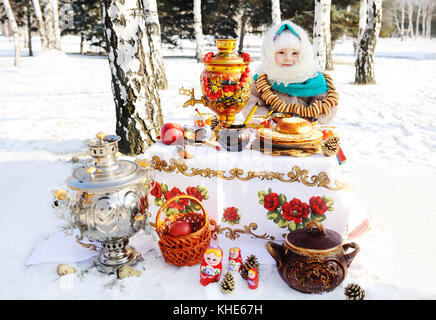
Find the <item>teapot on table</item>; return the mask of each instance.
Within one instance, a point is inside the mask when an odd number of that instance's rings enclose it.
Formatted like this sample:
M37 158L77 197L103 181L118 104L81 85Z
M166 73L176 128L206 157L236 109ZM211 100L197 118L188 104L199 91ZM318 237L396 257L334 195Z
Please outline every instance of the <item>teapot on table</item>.
M330 230L326 230L321 223L312 220L308 222L305 228L297 230L288 234L283 245L279 245L269 240L265 245L266 249L276 261L278 270L281 277L288 285L294 289L304 293L320 293L330 291L334 289L342 283L346 276L347 270L360 248L357 244L353 242L343 244L342 238L337 232ZM353 248L353 252L345 253L349 248Z

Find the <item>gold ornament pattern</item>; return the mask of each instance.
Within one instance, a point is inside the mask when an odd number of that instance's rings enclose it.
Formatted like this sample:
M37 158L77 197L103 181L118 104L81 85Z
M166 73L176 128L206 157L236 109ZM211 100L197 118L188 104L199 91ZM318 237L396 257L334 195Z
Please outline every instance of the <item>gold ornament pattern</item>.
M215 228L211 232L211 236L214 240L218 240L217 239L218 234L224 233L225 237L231 239L229 240L234 240L240 237L240 234L245 234L249 235L253 238L268 240L275 240L275 236L271 236L266 233L262 235L253 234L252 230L256 230L259 226L255 223L251 223L247 226L246 224L242 229L232 229L229 227L221 227L221 225L217 225L215 221L211 220L210 223Z
M335 191L344 190L350 190L350 185L339 181L334 181L334 186L331 185L331 181L326 172L322 171L316 175L309 175L309 169L302 169L298 166L293 166L291 171L286 174L280 172L264 171L248 171L246 172L242 169L237 168L231 169L227 172L224 170L216 170L208 168L189 168L182 158L176 159L172 158L167 162L156 155L152 157L151 164L152 168L156 170L163 171L167 173L180 173L188 177L199 176L205 178L218 178L229 181L236 179L243 181L248 181L253 179L268 180L266 181L277 180L286 183L291 183L295 182L302 183L309 187L323 187L329 190Z

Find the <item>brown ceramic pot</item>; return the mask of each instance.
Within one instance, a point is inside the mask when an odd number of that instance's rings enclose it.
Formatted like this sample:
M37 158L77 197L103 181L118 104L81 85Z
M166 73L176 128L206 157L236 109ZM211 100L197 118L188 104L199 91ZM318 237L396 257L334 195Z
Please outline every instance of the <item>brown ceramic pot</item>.
M342 238L337 232L330 230L326 230L321 223L314 221L310 221L305 228L297 230L288 234L284 244L280 245L270 241L265 244L266 248L271 255L276 260L278 270L280 275L285 282L294 289L304 293L320 293L330 291L342 283L346 276L347 269L360 249L355 242L343 244ZM346 255L346 251L351 248L355 249Z

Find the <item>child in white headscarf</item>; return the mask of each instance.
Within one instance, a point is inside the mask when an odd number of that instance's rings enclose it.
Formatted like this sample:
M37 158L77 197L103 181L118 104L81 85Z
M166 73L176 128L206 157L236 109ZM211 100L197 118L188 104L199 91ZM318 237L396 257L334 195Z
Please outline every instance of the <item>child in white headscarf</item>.
M252 109L255 104L259 106L255 113L259 115L267 115L273 110L277 112L284 112L323 124L330 122L336 113L338 97L330 77L321 73L319 65L315 59L313 49L306 32L299 26L289 21L285 21L273 26L266 32L261 49L261 63L257 68L253 77L255 81L250 99L242 112L245 117Z

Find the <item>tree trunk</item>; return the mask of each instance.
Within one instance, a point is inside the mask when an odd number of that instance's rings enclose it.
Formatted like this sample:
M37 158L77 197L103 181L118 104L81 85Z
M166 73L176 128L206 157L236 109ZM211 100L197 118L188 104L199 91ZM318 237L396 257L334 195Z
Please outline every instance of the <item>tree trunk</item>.
M375 84L374 63L375 50L378 37L380 32L382 17L382 0L368 0L367 15L367 24L359 45L355 65L356 69L355 78L355 84Z
M46 51L47 47L47 38L45 26L40 6L39 0L32 0L33 4L33 6L36 18L38 22L40 38L41 42L41 49Z
M198 62L201 62L203 58L204 54L203 32L202 27L202 21L201 4L201 0L194 0L194 5L193 9L194 17L194 30L196 42L196 58Z
M418 1L418 8L416 16L415 34L415 37L418 38L420 36L419 33L420 17L422 5L422 2L420 1Z
M273 25L278 24L281 22L281 16L280 5L280 1L278 0L271 0L272 12L271 11L272 17L272 21Z
M412 0L406 0L408 1L407 6L408 4L408 26L407 33L408 37L412 38L414 37L413 22L413 9Z
M401 30L401 39L404 39L405 33L405 0L400 0L401 18L401 24L400 26Z
M427 7L426 24L426 38L431 39L431 24L433 12L434 6L434 2L428 1L427 3Z
M427 2L426 0L422 0L422 18L421 22L422 30L422 37L425 37L426 35L426 25L427 7Z
M54 49L55 47L55 39L53 18L53 14L52 1L54 0L47 0L47 2L44 9L45 25L47 44L47 49Z
M394 4L393 15L395 25L397 29L398 34L401 34L401 29L400 24L398 18L397 12L398 0L395 0ZM366 15L365 17L365 26L366 24ZM367 0L366 1L367 3Z
M60 51L61 51L61 33L59 16L58 1L59 0L51 0L52 8L53 19L54 39L54 48Z
M16 66L20 65L21 57L20 42L19 35L19 31L17 23L11 7L9 0L3 0L3 3L7 18L8 18L12 33L14 40L15 54L14 65Z
M31 35L32 29L31 12L30 7L31 9L31 4L30 0L28 0L27 4L25 9L27 18L26 27L27 25L27 31L28 37L27 37L29 53L29 56L33 56L32 43L32 33Z
M313 40L313 44L316 58L319 64L322 71L325 71L327 68L327 54L329 50L331 55L330 27L330 16L331 0L315 0L315 13L314 17Z
M84 47L85 35L82 33L80 33L80 54L83 55L84 53Z
M105 36L108 46L108 59L112 77L112 88L116 110L116 134L120 136L119 148L121 152L127 155L136 155L145 152L147 148L156 142L163 120L159 94L154 77L149 41L149 37L143 19L143 13L137 14L142 8L141 0L102 0L104 11Z
M164 90L168 89L168 84L164 64L162 53L161 34L161 30L158 16L157 5L156 0L142 0L145 16L145 23L147 27L149 38L150 47L154 77L155 78L158 89Z
M244 41L245 35L245 31L248 17L244 8L243 11L241 19L241 25L240 30L239 43L238 52L243 52Z

